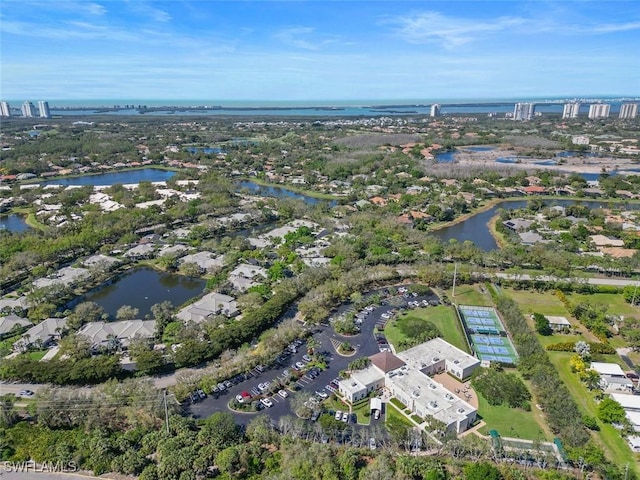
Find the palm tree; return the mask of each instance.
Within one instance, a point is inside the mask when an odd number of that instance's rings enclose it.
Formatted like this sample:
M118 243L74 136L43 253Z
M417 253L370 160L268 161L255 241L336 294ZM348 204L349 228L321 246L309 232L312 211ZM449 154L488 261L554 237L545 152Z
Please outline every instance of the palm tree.
M122 344L120 339L114 335L110 333L107 337L107 344L106 349L110 352L120 351L122 347Z
M307 341L307 352L309 355L313 355L316 348L320 346L320 343L315 337L311 336Z

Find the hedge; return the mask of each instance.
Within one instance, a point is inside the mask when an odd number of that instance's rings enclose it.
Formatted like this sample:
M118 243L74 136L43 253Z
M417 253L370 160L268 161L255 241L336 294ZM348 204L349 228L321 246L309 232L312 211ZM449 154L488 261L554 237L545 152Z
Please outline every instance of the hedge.
M612 346L608 344L596 342L587 342L590 348L590 352L593 354L615 354L616 350ZM547 351L574 352L575 342L560 342L558 343L550 344L545 347Z

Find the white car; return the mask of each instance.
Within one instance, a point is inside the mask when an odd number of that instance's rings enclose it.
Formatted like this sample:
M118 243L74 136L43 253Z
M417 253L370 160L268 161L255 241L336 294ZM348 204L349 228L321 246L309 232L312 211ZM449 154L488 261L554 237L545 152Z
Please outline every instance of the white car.
M343 412L341 418L342 422L347 423L349 419L349 413L347 412Z
M34 396L34 392L30 390L23 390L18 393L19 398L20 397L25 398L30 398Z
M369 446L370 450L375 450L377 447L375 438L370 438L369 442Z
M279 390L278 393L279 396L283 398L283 399L288 397L290 395L284 390Z
M335 419L337 420L341 420L342 416L342 412L339 410L337 411L336 411L335 415Z
M273 406L273 402L269 399L267 398L263 398L261 401L261 402L265 407L270 408Z
M328 398L328 396L325 392L321 391L317 391L315 392L320 398L324 399Z

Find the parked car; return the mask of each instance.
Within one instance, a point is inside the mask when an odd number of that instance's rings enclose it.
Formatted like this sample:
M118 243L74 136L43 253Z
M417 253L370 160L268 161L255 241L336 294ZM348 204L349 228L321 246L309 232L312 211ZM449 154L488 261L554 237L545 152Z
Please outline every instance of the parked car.
M335 412L335 419L337 420L341 420L342 416L342 412L339 410Z
M320 398L324 399L328 398L328 396L325 392L321 391L317 391L315 392Z
M206 394L205 393L202 389L198 389L197 392L197 393L201 400L202 399L206 398Z
M290 395L284 390L282 389L278 391L278 395L283 398L283 399L288 397Z
M374 418L375 420L379 420L381 413L382 412L378 409L376 409L374 413Z
M305 366L305 364L301 362L296 362L296 364L295 364L300 370L304 368Z
M200 398L197 392L192 392L190 395L191 402L194 403L198 401L199 401Z
M33 391L29 390L21 390L18 394L19 397L26 398L30 398L34 396L35 395Z
M377 447L375 438L370 438L369 441L369 446L370 450L375 450Z
M303 357L302 357L305 362L311 362L311 357L307 355L303 355Z
M266 391L269 387L269 382L263 382L265 383L260 383L258 386L259 390L262 392Z
M349 416L348 412L343 412L341 418L342 422L347 423L349 419Z
M261 401L264 406L268 408L270 408L273 406L273 402L269 399L267 398L263 398Z

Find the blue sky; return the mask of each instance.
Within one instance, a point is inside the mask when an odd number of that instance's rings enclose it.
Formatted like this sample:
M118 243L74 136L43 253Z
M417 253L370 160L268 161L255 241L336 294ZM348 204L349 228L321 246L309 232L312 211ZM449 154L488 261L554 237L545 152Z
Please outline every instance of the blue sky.
M316 100L405 99L424 100L616 95L640 95L640 1L446 1L336 1L146 0L0 0L0 96L4 99L175 99L293 101Z

